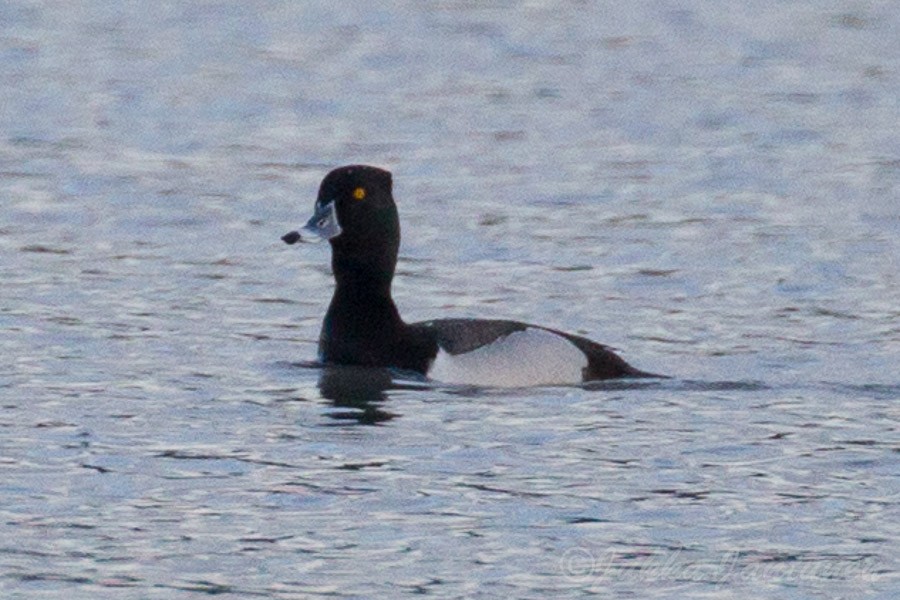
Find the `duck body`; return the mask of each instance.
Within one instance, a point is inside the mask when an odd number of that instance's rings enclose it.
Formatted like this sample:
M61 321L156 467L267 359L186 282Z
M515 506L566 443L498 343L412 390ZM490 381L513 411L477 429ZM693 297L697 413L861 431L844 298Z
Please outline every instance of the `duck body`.
M300 231L287 234L281 238L288 244L325 237L332 245L332 267L337 285L325 317L319 340L319 361L332 364L383 367L415 372L445 383L498 386L522 386L548 384L570 384L611 378L655 376L630 366L609 348L583 337L540 326L515 321L451 318L405 324L390 294L400 240L399 218L392 194L392 174L376 167L354 165L332 170L321 183L313 217Z

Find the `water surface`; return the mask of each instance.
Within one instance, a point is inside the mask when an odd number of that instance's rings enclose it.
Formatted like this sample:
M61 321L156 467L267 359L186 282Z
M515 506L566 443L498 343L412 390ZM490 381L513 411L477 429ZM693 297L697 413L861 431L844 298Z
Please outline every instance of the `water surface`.
M900 316L900 179L898 9L893 2L824 2L676 3L496 2L288 3L166 3L159 6L14 2L0 6L0 343L0 589L4 598L155 598L466 597L892 598L897 591ZM384 372L309 367L331 286L327 247L286 247L278 238L307 218L320 178L332 167L360 161L392 169L404 232L394 295L407 320L452 316L520 319L572 331L612 345L639 368L674 375L672 380L492 391L399 380Z

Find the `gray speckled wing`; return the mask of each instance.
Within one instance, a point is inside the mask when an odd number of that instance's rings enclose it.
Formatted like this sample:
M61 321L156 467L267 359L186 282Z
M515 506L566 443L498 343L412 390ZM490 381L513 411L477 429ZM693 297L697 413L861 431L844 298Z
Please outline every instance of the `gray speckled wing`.
M532 326L520 322L505 320L490 320L455 318L453 319L442 319L413 323L411 327L427 329L433 332L439 347L451 355L463 354L477 349L489 344L514 332L522 331Z

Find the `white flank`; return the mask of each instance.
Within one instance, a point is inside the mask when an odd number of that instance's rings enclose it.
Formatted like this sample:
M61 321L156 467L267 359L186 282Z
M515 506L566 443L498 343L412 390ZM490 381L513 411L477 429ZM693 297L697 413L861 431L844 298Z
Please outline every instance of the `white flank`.
M581 382L583 369L588 365L587 357L573 344L563 337L541 329L529 328L498 339L492 343L465 354L452 355L440 349L428 373L429 377L440 382L499 387L519 387L552 384L572 384Z

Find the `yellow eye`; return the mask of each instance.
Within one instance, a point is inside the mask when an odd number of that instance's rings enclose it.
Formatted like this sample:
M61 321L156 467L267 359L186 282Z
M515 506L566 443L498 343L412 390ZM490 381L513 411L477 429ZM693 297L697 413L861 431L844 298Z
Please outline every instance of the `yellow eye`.
M361 187L357 187L353 192L353 198L357 200L363 200L366 196L366 190Z

